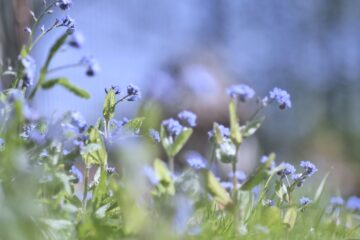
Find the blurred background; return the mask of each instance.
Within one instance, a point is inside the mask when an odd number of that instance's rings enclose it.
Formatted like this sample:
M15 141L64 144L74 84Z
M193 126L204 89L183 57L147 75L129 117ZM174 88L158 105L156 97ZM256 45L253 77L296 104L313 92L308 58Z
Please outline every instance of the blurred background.
M293 107L285 112L271 106L262 113L267 119L258 134L250 139L241 151L240 167L249 172L258 162L261 155L275 151L278 155L278 161L298 162L307 159L314 161L320 170L319 179L330 170L332 185L342 193L347 194L351 192L359 194L360 140L360 1L354 0L343 1L329 0L308 1L300 0L291 1L215 0L185 0L179 1L157 0L73 0L72 8L68 12L56 11L42 23L50 27L56 19L68 14L75 19L77 31L86 36L82 50L67 49L57 55L52 67L78 62L84 55L95 56L101 67L100 73L92 78L86 77L84 68L69 69L58 73L67 76L75 83L90 92L92 99L82 100L59 88L49 91L42 91L36 99L34 105L39 112L49 116L69 110L79 111L92 123L101 114L105 88L113 84L125 88L127 84L132 83L140 86L143 96L141 103L122 104L118 110L118 118L135 116L141 106L150 102L161 105L161 111L155 112L162 118L169 117L184 109L192 110L199 116L196 135L186 148L200 151L206 156L208 152L207 132L215 121L228 125L226 87L238 83L245 83L254 88L259 96L264 96L275 86L286 89L292 95ZM22 44L27 40L23 28L32 23L28 8L37 13L42 9L42 0L0 0L0 57L3 68L16 61ZM63 30L59 29L48 36L38 45L32 54L40 68L51 45ZM256 107L255 103L240 105L240 116L242 123L249 117Z

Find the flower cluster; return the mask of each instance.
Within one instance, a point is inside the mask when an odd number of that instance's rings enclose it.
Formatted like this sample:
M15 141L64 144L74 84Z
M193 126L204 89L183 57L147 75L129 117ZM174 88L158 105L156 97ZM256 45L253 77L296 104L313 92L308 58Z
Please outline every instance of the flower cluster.
M347 208L352 211L360 211L360 198L356 196L351 196L348 200L346 204L346 208Z
M271 100L275 100L279 105L279 107L280 109L291 108L292 104L290 98L290 96L287 91L283 90L279 88L275 87L271 92L270 90L269 97Z
M197 115L192 112L185 110L183 111L178 114L178 118L183 122L190 127L195 127L196 125Z
M252 88L247 85L243 84L239 84L231 87L227 89L227 92L229 96L243 102L245 102L253 98L255 94L255 92Z
M167 119L162 122L162 127L163 125L168 134L174 137L178 136L183 130L183 126L176 120L172 118L168 118L170 119Z
M193 151L191 151L187 153L185 157L187 162L190 167L197 170L206 168L207 167L206 160L202 155L197 152Z

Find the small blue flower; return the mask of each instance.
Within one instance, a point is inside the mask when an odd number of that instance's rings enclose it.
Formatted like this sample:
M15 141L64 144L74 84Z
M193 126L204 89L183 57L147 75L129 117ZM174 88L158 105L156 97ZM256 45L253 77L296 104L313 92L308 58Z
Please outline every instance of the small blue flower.
M220 124L217 126L219 126L220 132L222 136L222 137L229 138L230 136L230 129ZM210 130L208 133L209 140L210 138L211 140L214 136L214 130Z
M178 114L178 118L184 122L190 127L195 127L196 125L197 115L192 112L184 110L185 111L183 111Z
M66 10L70 9L70 8L72 4L72 0L60 0L55 4L62 10Z
M206 161L202 155L197 152L193 151L191 151L186 154L186 160L189 166L195 169L200 170L198 169L203 169L207 167L206 162Z
M311 203L311 200L309 198L305 197L301 197L299 201L300 205L303 206L307 205Z
M170 134L172 136L178 136L183 130L183 126L176 120L172 118L165 120L162 123L162 124L169 135Z
M245 182L245 181L247 177L245 173L243 171L237 170L235 173L236 179L237 179L239 183L241 183ZM234 173L233 172L229 172L228 176L232 179L234 175Z
M70 173L74 175L77 179L78 180L76 181L81 183L83 180L83 175L81 171L74 165L73 165L70 170Z
M95 59L96 58L90 57L83 57L79 62L87 67L86 71L86 75L91 77L96 75L100 70L100 67Z
M154 129L149 129L149 136L156 142L160 142L161 138L160 140L160 135L158 131Z
M281 170L276 174L281 175L283 176L292 174L296 172L296 171L295 167L291 164L286 162L281 162L279 166L280 166L284 169Z
M351 196L348 200L346 206L349 210L356 211L360 211L360 198L356 196Z
M68 43L69 45L76 48L80 48L82 47L85 40L84 36L80 33L81 32L76 31L71 35L71 37Z
M318 170L314 164L309 161L301 161L300 164L301 167L304 168L305 172L306 175L307 173L307 176L312 176L315 172L319 171Z
M287 91L283 90L279 88L275 87L271 92L270 90L269 97L271 99L277 101L278 105L279 103L279 108L283 110L283 109L287 108L291 108L292 104L290 98L290 96Z
M341 197L337 196L333 196L332 198L331 196L330 203L331 205L335 207L337 206L341 206L344 205L344 199Z
M131 84L127 86L127 94L129 97L128 96L127 101L135 101L140 98L141 98L141 93L138 87L134 85Z
M245 102L249 100L254 97L255 93L255 91L251 88L248 86L244 84L240 84L238 85L234 85L227 89L227 94L231 97L239 100L240 101Z

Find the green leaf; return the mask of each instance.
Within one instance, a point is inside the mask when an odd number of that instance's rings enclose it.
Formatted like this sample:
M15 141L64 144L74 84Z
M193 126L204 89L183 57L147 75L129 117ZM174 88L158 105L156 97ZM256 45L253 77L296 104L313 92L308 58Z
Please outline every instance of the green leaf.
M103 109L103 113L104 119L108 122L114 117L116 100L116 95L114 90L112 89L110 89L107 94L104 101Z
M321 182L316 191L314 198L314 202L317 202L320 198L323 192L327 179L330 173L329 171L323 178Z
M218 145L222 144L224 140L223 141L223 137L218 123L214 123L213 126L214 134L216 142Z
M28 55L28 51L26 46L24 45L23 45L20 52L21 57L24 58Z
M156 177L159 179L160 184L158 185L158 189L160 192L161 193L165 193L170 195L174 195L175 193L175 187L174 182L171 176L171 174L169 170L165 164L159 159L156 159L154 162L154 169Z
M175 139L174 143L172 144L171 145L170 156L174 157L184 146L191 136L193 132L194 131L190 128L184 128L184 129Z
M163 126L161 126L160 131L161 142L165 150L165 151L170 158L173 158L184 146L191 136L193 132L194 131L190 128L184 128L182 132L177 136L176 135L175 139L171 136L167 136L166 130L165 130Z
M65 42L69 34L66 31L64 34L60 36L51 48L48 55L44 65L41 69L39 79L36 85L32 91L29 97L29 99L33 99L38 89L45 81L49 66L51 61L57 52L60 48Z
M69 33L65 32L64 34L60 36L51 48L50 50L44 66L43 68L47 70L48 67L52 59L60 48L65 42L67 38L69 35Z
M235 162L237 158L236 152L237 153L236 147L235 144L230 140L228 139L225 141L220 145L216 147L215 154L217 159L224 163L228 163Z
M62 86L71 92L78 96L86 99L90 98L90 94L84 90L74 85L66 78L58 78L54 79L48 80L41 84L41 87L44 89L49 89L55 86L56 85L60 85Z
M246 123L246 125L242 126L240 129L241 133L243 137L248 137L254 134L260 127L265 118L263 116L262 118L256 119L250 122Z
M108 188L106 183L107 175L106 171L104 167L101 167L98 169L99 175L98 183L97 183L93 192L93 200L95 209L98 210L103 204L102 205L102 200L107 196L108 192Z
M268 174L267 171L269 169L270 165L275 159L275 155L276 154L272 153L268 156L268 158L266 162L261 164L256 170L241 187L242 190L250 190L264 180Z
M232 207L233 203L233 202L227 191L223 188L214 175L211 171L204 169L200 171L203 178L203 182L207 191L213 196L216 202L222 205L227 208Z
M73 227L73 223L70 221L63 219L43 219L42 221L46 224L51 228L57 230L63 230L68 229L72 227Z
M131 120L123 126L127 129L134 133L138 133L139 132L142 125L145 119L145 117L137 117L139 118L135 118Z
M296 208L290 208L286 211L283 221L284 225L285 224L290 228L288 229L292 229L294 226L295 225L297 216L297 212Z
M236 104L235 100L231 100L229 104L230 125L230 136L232 140L236 145L240 145L242 141L242 136L240 131L240 127L238 121L236 110Z
M82 157L87 165L90 164L95 164L103 166L106 166L107 162L107 153L101 137L98 129L92 126L91 126L88 131L87 136L88 134L88 139L86 143L85 148L86 150L81 153Z
M275 187L275 191L276 195L280 198L281 202L289 202L290 200L289 190L285 183L283 183L279 181L277 181Z

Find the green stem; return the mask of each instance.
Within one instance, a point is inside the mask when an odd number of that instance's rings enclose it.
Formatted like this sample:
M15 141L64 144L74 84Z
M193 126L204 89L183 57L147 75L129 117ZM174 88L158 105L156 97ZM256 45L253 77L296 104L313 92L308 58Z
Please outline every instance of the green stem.
M174 166L174 157L170 157L169 155L169 167L170 171L174 173L174 169L175 171Z
M84 210L85 209L86 209L87 200L88 188L89 175L89 171L90 167L89 164L85 164L84 173L84 183L83 198L82 202Z
M213 142L211 145L211 152L209 165L209 169L211 169L213 164L214 164L215 156L215 148L216 150L215 145Z
M53 68L48 70L47 73L51 73L56 71L70 68L81 66L81 63L72 63L74 64L69 64Z

